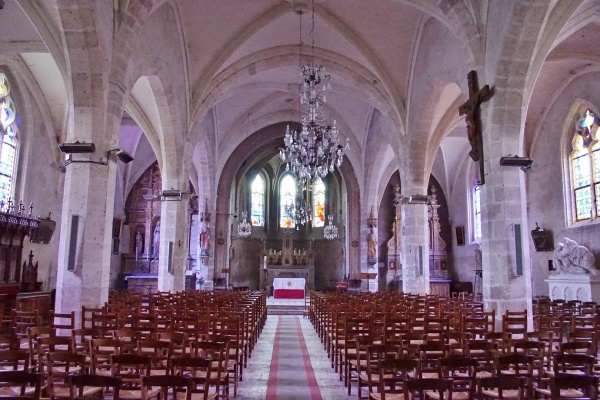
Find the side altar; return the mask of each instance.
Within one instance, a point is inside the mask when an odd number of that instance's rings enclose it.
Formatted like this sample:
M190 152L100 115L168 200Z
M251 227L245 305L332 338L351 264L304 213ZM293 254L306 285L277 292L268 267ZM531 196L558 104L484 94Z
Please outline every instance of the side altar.
M294 240L290 233L285 233L283 239L281 249L271 248L267 249L267 243L263 240L263 262L260 266L260 281L259 285L260 289L265 289L269 295L273 293L273 282L275 278L304 278L306 283L305 290L307 292L314 289L314 266L313 241L308 241L294 244Z

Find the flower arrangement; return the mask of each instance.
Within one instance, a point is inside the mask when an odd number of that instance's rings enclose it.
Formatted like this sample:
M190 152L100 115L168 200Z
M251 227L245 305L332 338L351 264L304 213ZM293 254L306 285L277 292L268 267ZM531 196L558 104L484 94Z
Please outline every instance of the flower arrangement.
M201 276L197 278L196 282L199 287L202 287L205 282L205 278L202 276Z

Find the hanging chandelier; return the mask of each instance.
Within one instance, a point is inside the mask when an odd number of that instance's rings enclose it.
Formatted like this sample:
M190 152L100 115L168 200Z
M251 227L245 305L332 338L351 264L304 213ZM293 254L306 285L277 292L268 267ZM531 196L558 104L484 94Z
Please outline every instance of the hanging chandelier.
M328 240L332 240L338 237L338 230L337 226L333 224L333 215L331 214L329 215L328 216L328 225L324 227L324 237Z
M300 120L301 126L300 130L292 130L287 126L284 138L284 148L280 148L280 158L287 163L286 170L294 172L299 178L313 181L318 178L324 178L328 173L341 166L345 152L349 147L349 142L347 138L344 144L341 143L335 119L331 125L326 121L324 105L326 101L326 94L331 88L330 81L330 75L326 74L324 66L314 66L314 2L313 0L312 19L312 57L309 65L300 66L300 95L301 113Z
M238 225L238 236L243 237L247 237L251 235L252 227L252 226L247 220L248 215L247 211L243 211L242 213L242 217L240 222Z

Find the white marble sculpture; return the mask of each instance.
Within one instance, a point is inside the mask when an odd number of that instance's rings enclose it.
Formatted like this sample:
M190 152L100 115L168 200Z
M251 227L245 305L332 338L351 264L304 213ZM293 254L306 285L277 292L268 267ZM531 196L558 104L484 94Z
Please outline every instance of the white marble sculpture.
M587 274L596 275L597 271L595 267L595 256L585 247L580 245L571 239L565 238L563 243L558 243L553 255L555 265L560 274Z

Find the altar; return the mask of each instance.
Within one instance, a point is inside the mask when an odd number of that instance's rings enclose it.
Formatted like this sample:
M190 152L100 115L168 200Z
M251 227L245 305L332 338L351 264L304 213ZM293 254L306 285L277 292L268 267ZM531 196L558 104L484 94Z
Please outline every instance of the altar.
M297 247L294 244L294 240L290 234L286 234L283 239L281 250L275 248L267 249L265 242L263 245L263 262L260 267L260 283L259 287L263 289L277 297L277 290L290 290L295 289L302 292L294 292L296 296L304 296L305 292L314 289L314 267L312 247L312 242L299 243ZM280 292L281 296L292 294L287 292ZM304 298L302 297L284 297L287 298ZM287 287L288 282L293 286Z
M274 298L279 299L305 299L305 286L306 280L303 278L274 278L273 283L274 294Z

